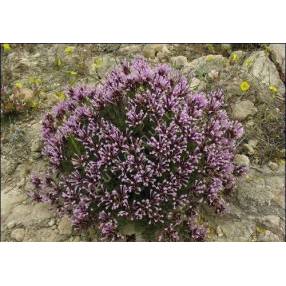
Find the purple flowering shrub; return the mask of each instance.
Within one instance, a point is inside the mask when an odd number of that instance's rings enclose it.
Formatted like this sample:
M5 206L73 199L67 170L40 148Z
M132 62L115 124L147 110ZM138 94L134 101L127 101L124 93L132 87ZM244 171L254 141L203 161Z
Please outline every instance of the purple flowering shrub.
M225 210L224 194L233 190L236 176L241 174L245 171L244 167L238 167L233 163L237 139L243 135L243 129L240 123L231 121L224 110L223 91L215 91L208 94L190 92L187 79L167 65L152 67L143 59L139 58L130 62L124 62L111 72L102 83L95 87L78 87L69 90L67 100L55 106L53 110L45 116L43 123L43 152L49 159L52 168L43 177L33 176L32 180L36 189L33 193L34 199L54 204L61 214L69 214L75 227L82 228L92 225L97 228L103 240L123 240L124 236L120 233L120 225L129 222L137 223L154 230L154 240L165 241L202 241L206 234L206 228L199 221L199 205L208 204L219 214Z

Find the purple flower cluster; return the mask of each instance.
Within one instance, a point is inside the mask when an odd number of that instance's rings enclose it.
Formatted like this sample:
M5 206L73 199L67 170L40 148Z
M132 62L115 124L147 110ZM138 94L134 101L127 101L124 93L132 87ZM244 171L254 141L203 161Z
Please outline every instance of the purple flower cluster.
M241 175L244 171L233 163L237 141L243 134L243 129L240 123L230 120L223 108L224 100L222 91L216 91L209 94L190 92L187 79L167 65L150 66L144 59L140 58L129 62L124 62L110 73L103 82L95 87L80 87L68 90L68 99L55 107L43 120L43 130L44 152L53 167L44 178L34 176L32 180L36 188L34 195L35 199L55 204L61 213L70 215L76 227L95 225L101 234L102 239L111 241L124 239L119 226L122 221L130 221L156 226L156 239L162 241L203 240L207 231L199 222L198 206L205 203L214 208L217 213L224 212L223 192L230 191L235 187L235 175Z

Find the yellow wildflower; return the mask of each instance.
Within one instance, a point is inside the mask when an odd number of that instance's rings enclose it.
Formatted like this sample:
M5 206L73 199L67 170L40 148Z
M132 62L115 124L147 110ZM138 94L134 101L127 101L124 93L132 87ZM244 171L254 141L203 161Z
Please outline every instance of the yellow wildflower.
M11 46L7 43L4 43L3 46L3 48L5 52L9 52L11 50Z
M245 92L249 90L250 86L248 82L247 81L243 81L240 85L240 87L241 91Z
M23 87L22 83L18 82L16 82L15 85L16 88L21 89Z
M213 61L214 60L214 56L212 55L208 55L207 57L207 61Z
M76 47L69 46L64 49L66 50L64 50L67 55L71 55L73 52L75 48Z
M238 55L236 53L232 53L230 57L230 59L233 63L234 62L238 60Z
M65 100L65 94L62 92L58 92L55 94L61 101Z
M278 90L276 86L272 85L271 86L270 84L269 89L273 94L277 94Z

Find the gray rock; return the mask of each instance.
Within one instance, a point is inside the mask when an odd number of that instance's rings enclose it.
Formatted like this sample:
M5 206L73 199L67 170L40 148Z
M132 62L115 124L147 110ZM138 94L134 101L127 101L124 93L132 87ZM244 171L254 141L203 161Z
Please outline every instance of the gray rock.
M211 70L208 74L208 77L213 81L217 80L219 77L219 72L215 70Z
M7 228L10 229L14 228L16 225L15 221L12 221L7 224Z
M285 207L285 175L277 176L272 176L274 175L265 177L265 181L267 188L271 192L273 201L279 207L282 209L282 214Z
M49 210L49 206L46 204L41 203L37 203L33 205L31 205L21 204L14 207L10 214L5 222L8 224L9 222L14 221L18 224L21 224L25 226L25 227L29 227L33 225L45 225L47 224L47 220L51 218L53 215L53 211Z
M221 224L220 225L221 230L225 237L221 240L223 241L252 241L252 237L255 231L255 224L249 220L235 221L231 220L233 221L226 221Z
M27 198L25 194L18 189L13 189L8 192L5 192L5 189L1 191L1 217L4 221L5 220L15 207L20 204Z
M232 108L233 110L232 115L233 113L233 118L238 120L242 120L246 119L249 115L254 115L257 111L257 109L251 101L247 100L243 100L234 104Z
M268 216L264 216L261 220L261 223L267 227L270 228L279 229L280 221L280 217L276 215L266 215Z
M270 44L270 48L272 57L274 61L278 64L284 76L285 76L285 44Z
M186 57L184 56L175 56L177 57L173 57L170 59L172 66L173 64L176 68L180 69L187 65L188 61Z
M258 142L258 140L254 139L252 139L248 141L248 143L243 145L244 149L245 150L247 154L252 155L255 153L255 147L257 146Z
M249 158L245 155L241 154L237 154L236 156L235 154L234 163L237 164L239 166L244 166L248 167L250 166L250 162Z
M40 139L41 138L34 138L31 144L31 152L40 152L42 148L42 143Z
M129 56L131 55L133 56L140 53L141 51L141 46L139 45L128 45L126 46L120 47L120 50L119 48L118 53L125 56Z
M26 239L27 241L42 242L57 242L65 240L64 239L64 237L62 235L61 236L57 230L54 230L50 228L41 228L37 230L33 230L31 229L29 233L26 235L27 239Z
M277 163L273 162L269 162L268 165L268 166L271 170L275 171L279 169L279 165Z
M285 91L285 87L283 83L280 78L279 73L276 68L275 65L269 58L265 53L264 51L259 51L257 52L253 52L245 61L243 65L246 70L253 76L258 79L260 83L264 85L269 86L271 85L276 87L281 95L283 95Z
M15 240L21 242L19 241L23 241L25 234L25 230L21 228L20 229L16 229L11 232L11 238Z
M264 242L275 242L284 241L280 239L278 235L275 234L268 230L264 230L266 231L259 233L257 237L257 241Z
M51 226L49 227L54 226L55 222L55 219L53 218L48 222L48 226Z
M250 211L257 211L256 207L258 207L262 205L270 205L270 202L272 198L272 195L270 191L266 191L264 179L258 176L257 177L255 176L251 177L247 176L248 177L241 178L238 185L237 194L238 201L240 206L249 210Z
M228 59L227 59L221 55L207 55L209 56L204 56L196 59L187 64L185 68L184 69L186 72L190 70L195 72L196 73L205 73L207 74L213 70L215 70L218 72L224 71L227 65L228 67Z
M146 58L150 58L153 59L160 53L165 55L169 53L167 46L164 44L148 44L144 46L143 50L143 54Z
M69 217L65 216L64 216L60 221L58 225L58 229L60 234L65 235L71 235L72 233L72 225L70 220Z

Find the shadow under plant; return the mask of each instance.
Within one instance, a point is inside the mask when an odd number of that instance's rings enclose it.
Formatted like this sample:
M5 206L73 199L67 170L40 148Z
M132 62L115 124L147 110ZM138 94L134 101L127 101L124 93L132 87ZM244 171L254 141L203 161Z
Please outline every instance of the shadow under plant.
M242 121L247 133L239 144L239 155L236 160L251 167L248 175L240 180L238 188L228 200L228 213L218 218L208 209L202 210L203 220L209 223L208 241L283 241L285 230L284 178L285 174L284 147L284 92L285 60L284 47L271 46L239 47L217 45L76 45L72 47L61 45L29 45L15 46L11 45L11 50L6 52L2 60L3 81L7 96L19 96L19 101L26 107L19 110L15 109L8 112L2 117L1 148L1 241L97 241L97 234L93 228L81 233L73 230L68 217L59 218L53 208L43 204L34 203L26 196L32 187L29 178L30 171L44 171L48 164L41 155L40 127L43 113L56 103L62 100L64 88L79 82L93 84L101 80L107 71L123 58L133 57L137 54L146 56L151 62L168 62L186 74L192 73L190 84L193 90L207 91L217 86L223 88L227 96L228 110L234 119ZM126 238L138 241L143 239L140 233L131 225L125 228ZM37 103L26 105L25 101ZM9 116L12 111L17 115Z

